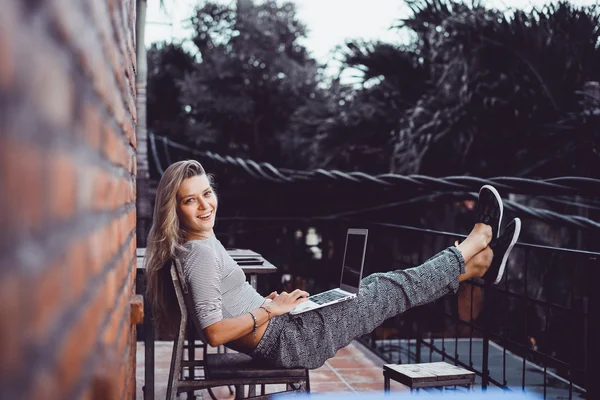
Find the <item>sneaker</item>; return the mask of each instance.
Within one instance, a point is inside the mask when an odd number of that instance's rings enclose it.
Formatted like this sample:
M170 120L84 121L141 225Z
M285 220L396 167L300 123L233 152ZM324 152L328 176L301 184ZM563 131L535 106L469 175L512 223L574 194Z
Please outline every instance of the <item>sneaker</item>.
M483 223L492 227L492 238L498 238L500 234L500 226L503 214L503 202L497 190L490 185L485 185L481 187L476 207L476 218L475 223Z
M483 278L486 283L492 282L493 284L497 284L502 280L509 254L517 241L521 230L521 219L516 218L508 224L501 236L490 243L490 247L494 253L491 265Z

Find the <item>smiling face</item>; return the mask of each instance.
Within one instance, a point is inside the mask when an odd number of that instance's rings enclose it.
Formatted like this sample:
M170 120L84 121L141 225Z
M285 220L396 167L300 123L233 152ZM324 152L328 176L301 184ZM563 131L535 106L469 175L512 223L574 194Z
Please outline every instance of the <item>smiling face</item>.
M217 198L206 175L198 175L184 180L177 191L177 213L181 226L187 231L187 235L186 239L190 240L195 239L206 239L214 235L213 227L214 228L217 205Z

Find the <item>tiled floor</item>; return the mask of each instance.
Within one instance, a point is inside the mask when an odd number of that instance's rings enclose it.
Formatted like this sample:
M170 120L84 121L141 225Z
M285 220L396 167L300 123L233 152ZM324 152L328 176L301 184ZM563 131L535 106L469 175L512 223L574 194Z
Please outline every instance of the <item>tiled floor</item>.
M324 366L310 372L310 380L311 392L315 394L330 393L355 393L376 392L383 393L383 384L382 365L385 363L374 355L358 342L353 342L347 347L338 351L335 357L326 362ZM155 348L155 360L156 364L155 379L155 399L165 399L172 346L172 342L157 342ZM143 400L144 360L144 343L138 343L137 356L137 394L136 399ZM231 399L235 396L230 394L228 388L217 388L213 390L218 399ZM400 391L407 390L406 386L392 382L391 391ZM198 398L211 399L206 391L197 392ZM281 389L279 387L267 387L267 390L276 391Z

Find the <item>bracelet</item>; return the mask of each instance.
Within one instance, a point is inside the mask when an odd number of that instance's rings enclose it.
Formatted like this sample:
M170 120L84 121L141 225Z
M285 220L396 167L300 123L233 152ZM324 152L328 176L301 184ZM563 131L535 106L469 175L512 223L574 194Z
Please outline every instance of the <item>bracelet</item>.
M266 307L262 306L261 306L258 308L265 310L268 314L268 319L270 322L271 317L271 313Z
M256 343L256 339L257 323L257 319L253 312L249 312L253 320L254 325L253 330L253 339L254 343Z

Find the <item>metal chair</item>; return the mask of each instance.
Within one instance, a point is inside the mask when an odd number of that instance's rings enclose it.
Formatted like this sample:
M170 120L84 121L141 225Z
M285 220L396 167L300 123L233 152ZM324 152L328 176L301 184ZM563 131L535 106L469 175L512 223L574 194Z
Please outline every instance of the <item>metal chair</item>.
M195 326L189 317L188 308L191 304L191 296L188 289L179 260L175 260L171 267L171 275L181 314L180 328L174 341L166 400L174 400L178 394L184 392L188 393L188 398L192 398L194 390L207 389L212 398L216 400L211 388L222 386L236 386L236 399L243 398L245 385L249 385L248 398L262 399L274 394L265 395L265 384L286 384L287 392L309 392L310 387L308 370L300 368L291 369L279 368L274 368L254 360L246 354L232 353L208 354L206 344L196 340L195 335ZM195 360L195 349L203 347L203 360ZM255 385L261 385L261 394L256 396ZM188 360L183 359L184 351L187 347L188 353ZM201 374L196 375L196 367L201 368ZM185 375L185 368L189 368L189 374Z

